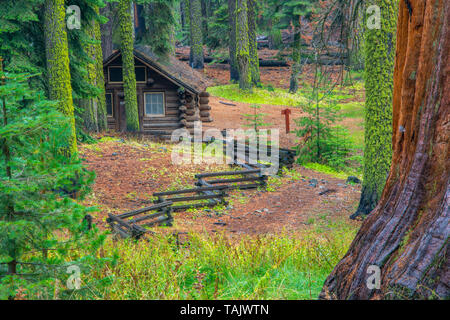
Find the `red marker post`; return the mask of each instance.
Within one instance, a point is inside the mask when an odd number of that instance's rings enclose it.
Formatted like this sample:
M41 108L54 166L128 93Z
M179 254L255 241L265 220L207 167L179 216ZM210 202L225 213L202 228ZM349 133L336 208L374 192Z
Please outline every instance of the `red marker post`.
M290 118L291 110L287 108L287 109L282 110L281 113L283 115L285 115L285 119L286 133L289 134L290 132Z

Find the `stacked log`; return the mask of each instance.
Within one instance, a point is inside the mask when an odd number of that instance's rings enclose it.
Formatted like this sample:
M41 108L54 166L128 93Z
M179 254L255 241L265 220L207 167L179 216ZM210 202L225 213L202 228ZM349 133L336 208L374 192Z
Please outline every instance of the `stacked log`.
M209 98L210 94L207 92L203 92L199 94L199 114L202 121L203 122L213 122L212 118L210 114L211 107L209 105Z

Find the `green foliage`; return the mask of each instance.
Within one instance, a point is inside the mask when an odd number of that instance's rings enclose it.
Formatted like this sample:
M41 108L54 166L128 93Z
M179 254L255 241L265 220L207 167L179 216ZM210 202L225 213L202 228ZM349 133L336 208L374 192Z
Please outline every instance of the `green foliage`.
M136 42L142 44L150 46L155 53L162 56L174 53L174 36L176 20L174 14L174 6L177 1L173 0L139 0L135 2L144 6L140 17L144 19L145 25L143 28L139 28L139 32L136 33Z
M180 236L180 246L172 236L153 236L146 241L137 242L127 241L107 243L104 251L109 255L115 255L120 258L115 265L106 267L106 272L114 280L99 298L107 299L315 299L318 295L325 279L334 266L345 253L354 236L356 230L341 223L335 224L312 225L312 230L296 236L281 235L271 236L228 238L224 236L209 236L205 234L191 234L187 237ZM327 228L333 228L334 232L330 234Z
M265 88L261 87L254 87L251 92L240 91L238 85L233 84L231 85L226 85L211 87L209 87L207 91L213 95L238 102L262 105L275 105L295 107L299 105L299 103L306 103L307 99L300 93L296 94L289 94L286 90L272 87L274 86L269 85Z
M56 103L42 99L42 93L30 90L27 84L29 76L22 74L0 73L0 78L5 76L5 84L0 86L0 114L2 119L0 129L0 145L2 149L0 160L0 300L25 294L29 298L52 298L54 293L53 286L57 280L65 287L68 265L76 264L81 270L92 269L97 261L91 255L101 244L104 238L96 236L96 229L89 231L82 219L88 212L92 211L70 199L69 195L83 196L89 189L89 184L93 182L93 174L84 169L76 154L72 154L69 159L62 151L66 147L65 142L70 134L70 120L55 108ZM86 254L77 256L72 254L72 249L84 249Z
M260 127L264 127L271 126L271 124L264 121L264 119L267 115L267 114L259 112L260 106L256 105L252 105L251 107L254 111L253 114L243 114L244 117L246 122L245 127L249 127L253 129L254 129L257 133Z
M335 83L331 82L326 72L318 67L316 63L314 82L308 95L308 103L300 107L307 115L295 120L298 126L296 133L298 137L302 138L301 144L297 146L298 159L296 160L301 164L315 162L328 165L334 168L341 169L345 167L351 150L349 142L346 138L348 134L346 128L335 124L340 119L339 108L333 91Z
M134 50L133 37L129 36L133 34L133 29L131 17L131 0L120 0L118 5L119 27L123 68L122 67L123 77L123 84L125 99L125 105L127 130L131 132L138 132L140 127L139 122L136 82L134 59Z

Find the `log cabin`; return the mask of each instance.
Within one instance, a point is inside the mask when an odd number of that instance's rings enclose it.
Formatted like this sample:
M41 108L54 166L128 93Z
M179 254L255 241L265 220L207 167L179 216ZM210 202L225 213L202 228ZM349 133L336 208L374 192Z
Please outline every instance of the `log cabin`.
M173 56L161 57L153 53L148 46L135 46L134 51L138 108L141 133L168 139L174 130L181 128L185 128L192 132L195 121L211 122L209 99L209 95L206 91L209 84L208 80L200 73L177 59ZM105 80L105 88L108 123L109 129L124 132L126 128L126 123L123 82L121 51L117 50L109 57L105 59L103 64Z

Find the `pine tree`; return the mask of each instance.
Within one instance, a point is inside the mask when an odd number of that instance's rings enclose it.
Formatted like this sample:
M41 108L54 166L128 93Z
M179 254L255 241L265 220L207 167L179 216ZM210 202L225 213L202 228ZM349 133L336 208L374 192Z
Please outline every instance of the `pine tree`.
M236 57L238 66L239 74L239 88L242 90L251 90L252 86L251 72L250 67L250 56L248 24L248 13L247 0L237 0L236 13Z
M47 68L49 94L49 98L58 101L58 107L60 111L70 119L70 125L71 133L68 137L66 145L67 150L65 152L68 154L75 154L77 150L74 110L72 95L71 77L69 66L69 55L66 29L64 0L46 0L44 6L44 28Z
M189 8L190 12L190 21L191 43L191 57L190 64L192 68L197 69L203 69L204 67L203 45L202 24L201 5L200 0L190 0Z
M259 63L257 41L257 26L256 22L257 10L257 4L256 0L248 0L248 19L249 41L250 67L251 78L254 85L257 85L260 81L260 76Z
M301 72L301 47L302 43L301 26L301 21L302 17L309 18L313 12L315 1L307 0L291 0L283 5L281 13L281 20L278 28L284 28L293 25L294 29L294 40L292 48L292 57L293 63L291 71L289 93L296 93L298 89L298 77Z
M150 46L155 53L163 56L169 54L174 54L175 50L173 41L175 20L174 15L174 10L175 0L141 0L140 3L143 3L143 9L140 15L144 22L144 26L139 26L135 41L141 44Z
M392 153L391 141L392 131L392 108L393 78L395 54L398 0L377 0L376 4L381 8L381 29L365 29L365 80L366 96L365 119L365 134L364 165L362 191L359 205L357 211L352 217L369 214L375 207L379 200L390 168Z
M134 55L133 36L132 38L133 29L131 13L131 0L121 0L118 4L118 10L120 34L121 48L123 69L123 85L124 89L127 130L131 132L139 132L139 119L137 99L136 79L135 72Z
M45 299L53 297L54 282L58 279L61 283L65 283L68 260L85 272L85 265L72 254L75 250L86 249L89 245L94 251L88 252L95 255L95 251L102 242L102 238L97 238L94 230L89 232L81 220L90 210L70 199L69 195L77 194L81 196L88 191L88 185L93 182L93 175L84 170L79 159L75 156L69 158L60 152L61 148L66 147L67 141L72 135L71 126L74 120L62 114L57 108L58 102L42 100L42 92L33 91L28 87L29 75L25 74L2 73L0 60L0 145L2 152L0 152L0 299L13 299L19 289L30 299L36 298ZM89 268L92 268L95 260L91 256ZM6 271L2 266L7 265Z

